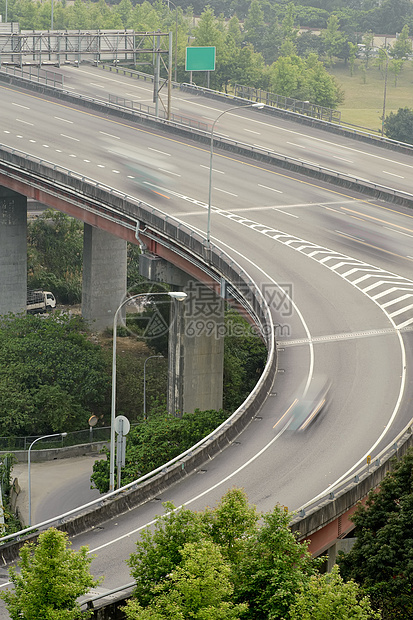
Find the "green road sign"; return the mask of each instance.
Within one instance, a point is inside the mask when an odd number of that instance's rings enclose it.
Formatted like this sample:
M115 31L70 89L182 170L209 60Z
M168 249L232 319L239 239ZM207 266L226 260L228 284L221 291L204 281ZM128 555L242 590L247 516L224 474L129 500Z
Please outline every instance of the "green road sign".
M186 47L186 56L185 71L211 71L215 70L215 53L216 49L214 46L208 47Z

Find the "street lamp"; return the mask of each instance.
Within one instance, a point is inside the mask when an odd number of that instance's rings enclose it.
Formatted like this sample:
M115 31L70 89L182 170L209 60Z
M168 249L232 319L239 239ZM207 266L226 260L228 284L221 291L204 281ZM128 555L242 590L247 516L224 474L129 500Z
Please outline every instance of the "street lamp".
M144 367L143 388L143 414L145 421L146 419L146 364L148 360L156 358L160 359L164 357L163 355L153 355L146 358L144 363Z
M116 401L116 350L117 322L119 313L125 305L138 298L159 295L165 295L165 293L158 292L160 293L141 293L125 298L115 312L113 322L113 337L112 360L112 383L111 406L111 421L110 444L110 469L109 492L113 491L115 487L115 423ZM180 292L167 292L167 295L176 301L183 302L188 295L184 292L178 291Z
M212 183L212 176L213 150L214 130L216 124L223 115L230 111L243 109L248 107L261 109L264 108L264 104L258 102L256 103L252 103L241 107L239 106L234 106L225 110L217 117L213 123L211 130L210 139L210 155L209 178L209 192L208 199L207 232L207 244L210 245L210 235L211 213L211 205Z
M61 433L51 434L40 437L34 440L30 445L28 451L28 508L29 512L28 521L29 521L28 526L31 527L31 449L34 444L39 441L47 438L58 437L62 437L62 438L67 436L66 431Z

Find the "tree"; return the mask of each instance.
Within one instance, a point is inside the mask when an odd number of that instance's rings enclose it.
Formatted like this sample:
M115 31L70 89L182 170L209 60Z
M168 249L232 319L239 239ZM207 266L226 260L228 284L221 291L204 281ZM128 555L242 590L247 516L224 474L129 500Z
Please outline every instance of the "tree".
M407 107L401 108L395 113L391 112L386 118L384 122L384 130L387 137L391 139L410 144L413 144L413 110Z
M264 38L265 27L264 14L259 1L257 0L252 0L248 13L244 23L244 35L247 42L252 44L253 48L258 52L261 51L261 45Z
M354 579L370 597L374 607L382 610L383 618L390 620L396 619L405 620L413 618L413 596L412 592L413 572L413 532L412 528L413 516L413 452L411 448L400 461L393 461L393 471L387 473L379 488L370 492L365 506L360 505L352 519L356 528L355 533L356 541L351 551L345 555L340 554L339 565L344 579Z
M234 601L248 603L248 609L243 616L248 620L256 620L260 618L271 618L271 620L283 620L288 617L289 608L302 583L315 573L318 561L313 559L307 549L308 543L299 543L288 527L292 515L284 511L280 506L276 506L273 511L263 515L261 527L257 527L252 535L244 540L243 550L239 561L233 569L234 573Z
M394 58L399 59L405 59L412 51L412 43L409 37L409 28L406 24L399 35L390 51L390 55Z
M152 598L152 589L154 585L159 583L179 565L182 559L180 549L187 543L199 543L207 536L201 515L183 507L178 510L170 503L164 503L166 514L157 517L153 531L148 528L144 530L136 544L136 551L129 557L128 564L131 568L131 574L136 582L136 587L133 594L135 599L143 606L149 605Z
M180 550L181 561L171 573L160 582L152 587L152 600L146 608L142 607L136 599L130 600L124 610L129 620L238 620L240 614L246 610L247 604L232 604L231 599L233 588L230 578L231 569L229 564L224 560L218 546L209 540L202 540L195 543L185 543Z
M28 226L28 288L42 288L46 290L52 290L57 298L62 303L79 303L81 298L83 250L83 224L77 220L57 211L47 209L34 222L30 222Z
M259 516L255 506L250 506L245 492L242 489L234 488L228 491L221 499L217 506L213 509L206 509L202 516L203 523L213 542L219 545L224 558L231 560L233 562L238 560L243 548L243 541L254 533L256 529Z
M335 565L330 573L311 576L308 582L302 584L290 609L290 620L346 620L366 620L381 619L381 614L373 611L369 598L362 595L359 586L352 580L345 583L340 575L338 566Z
M20 559L17 564L20 572L14 566L9 569L10 579L14 586L14 590L2 592L0 596L5 602L12 620L72 620L90 617L92 612L81 612L77 598L99 583L98 579L94 580L88 569L93 557L87 557L88 547L81 547L79 551L71 551L67 533L51 528L40 534L37 543L25 543L20 552Z
M326 30L323 31L321 36L324 44L324 48L329 61L330 66L333 66L333 57L342 57L344 49L347 43L346 37L339 30L339 23L336 15L332 15L328 20Z
M0 318L0 435L40 434L75 430L85 427L91 414L99 415L109 393L109 382L108 365L99 346L91 342L81 317L57 313L44 319L37 316L19 316L7 315Z

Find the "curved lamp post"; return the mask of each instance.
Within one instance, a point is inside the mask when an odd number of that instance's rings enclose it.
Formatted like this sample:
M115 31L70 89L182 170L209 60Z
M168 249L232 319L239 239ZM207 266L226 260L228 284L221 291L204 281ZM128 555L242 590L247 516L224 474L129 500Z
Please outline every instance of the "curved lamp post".
M261 109L264 107L264 104L256 102L258 103L253 103L242 106L234 106L227 109L222 112L214 121L211 129L210 140L210 154L209 177L209 186L208 203L207 236L207 244L210 245L210 236L211 214L211 206L212 184L212 174L213 166L212 168L213 158L213 150L214 130L216 124L222 116L228 112L235 110L238 110L251 107Z
M113 338L112 361L112 383L111 406L111 421L110 444L110 466L109 493L115 489L115 425L116 403L116 351L117 323L119 314L123 307L132 301L141 297L145 297L157 295L165 295L165 293L140 293L124 299L115 312L113 322ZM168 292L167 295L176 301L184 301L187 296L185 292Z
M145 421L147 417L146 414L146 364L148 360L153 359L155 358L160 359L164 357L163 355L153 355L148 357L147 357L144 362L144 366L143 385L143 413Z
M29 523L28 524L29 528L31 525L31 450L34 444L39 441L47 438L58 437L62 437L62 438L67 436L66 431L61 433L51 434L39 437L32 442L29 447L28 452L28 509L29 513L28 518Z

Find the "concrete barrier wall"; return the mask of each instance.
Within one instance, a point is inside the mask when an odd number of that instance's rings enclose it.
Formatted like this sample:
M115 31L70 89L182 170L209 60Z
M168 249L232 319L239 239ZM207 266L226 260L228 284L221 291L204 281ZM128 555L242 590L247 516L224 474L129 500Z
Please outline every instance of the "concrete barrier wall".
M48 449L32 450L30 458L31 462L43 462L53 460L78 457L99 454L102 448L108 445L108 441L103 441L58 448ZM28 450L10 450L8 451L0 451L0 457L4 455L12 453L16 458L19 463L28 463Z
M326 498L317 505L306 515L302 517L298 516L291 522L291 529L299 535L300 539L304 539L327 525L366 497L371 489L377 488L387 472L392 471L394 462L393 458L399 460L413 445L413 436L410 431L402 439L398 448L390 451L387 455L382 458L382 463L370 466L370 471L366 470L362 475L351 482L339 492L332 499Z

